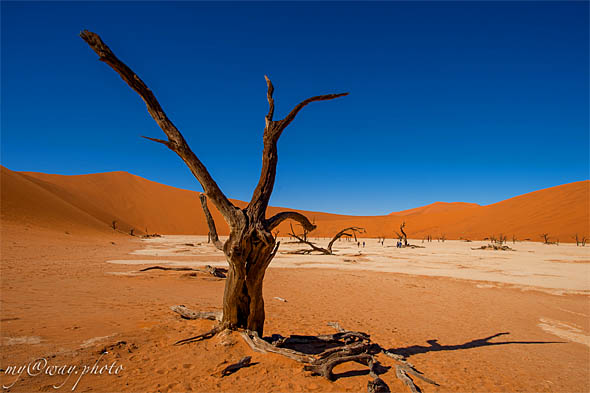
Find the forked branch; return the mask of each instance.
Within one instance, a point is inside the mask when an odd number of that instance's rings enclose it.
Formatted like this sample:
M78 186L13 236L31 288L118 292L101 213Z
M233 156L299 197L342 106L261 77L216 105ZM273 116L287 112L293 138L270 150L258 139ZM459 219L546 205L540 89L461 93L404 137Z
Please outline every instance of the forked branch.
M273 98L274 88L269 78L265 76L267 87L267 99L269 103L269 111L265 118L265 126L263 138L263 160L260 178L247 209L251 218L256 219L264 219L264 215L271 195L273 190L276 174L276 169L278 158L277 143L283 131L294 119L300 110L307 105L312 102L329 100L347 95L347 93L322 95L309 98L303 101L294 108L283 120L273 121L275 103Z
M211 199L230 226L237 219L235 212L236 208L227 198L213 179L206 168L193 152L180 132L167 116L152 92L142 80L125 64L120 60L102 40L98 34L85 30L80 33L80 37L88 44L99 57L99 59L111 67L133 90L137 92L146 104L148 112L168 137L168 141L152 138L146 138L159 143L162 143L179 155L186 164L202 186L204 191Z

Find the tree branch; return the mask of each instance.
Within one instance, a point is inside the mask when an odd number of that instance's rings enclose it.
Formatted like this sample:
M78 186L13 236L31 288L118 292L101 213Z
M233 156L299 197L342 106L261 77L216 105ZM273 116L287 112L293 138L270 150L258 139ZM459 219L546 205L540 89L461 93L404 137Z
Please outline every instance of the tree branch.
M266 117L266 127L273 121L274 111L274 101L273 97L274 87L271 82L269 78L265 75L265 79L267 84L267 99L269 103L269 111Z
M282 132L294 119L300 110L311 102L330 100L348 95L350 93L340 93L338 94L331 94L316 96L307 99L298 104L284 119L280 121L281 125L280 126L280 132Z
M136 91L146 104L149 113L168 137L168 143L154 138L147 138L165 144L180 156L189 168L230 226L235 222L237 216L235 212L237 208L228 200L211 176L206 168L192 151L182 135L167 116L152 92L147 86L128 66L118 59L115 55L96 33L85 30L80 33L80 37L90 46L100 59L112 68L132 89Z
M272 120L274 113L274 100L272 97L274 90L272 83L266 75L265 77L267 84L267 98L269 102L269 112L265 118L266 122L263 139L264 143L262 160L263 160L260 178L247 209L250 216L255 219L263 220L274 185L278 160L277 142L282 132L293 120L302 108L312 102L328 100L348 95L348 93L322 95L309 98L303 101L294 108L283 120L277 121Z
M224 244L219 240L218 235L216 229L215 223L207 205L207 196L202 192L199 196L201 204L208 226L209 232L209 236L212 242L216 248L222 251L224 250Z
M317 227L309 221L306 216L297 212L289 211L287 212L281 212L275 215L266 221L266 226L269 231L276 227L285 220L290 219L298 222L302 225L305 230L312 231Z

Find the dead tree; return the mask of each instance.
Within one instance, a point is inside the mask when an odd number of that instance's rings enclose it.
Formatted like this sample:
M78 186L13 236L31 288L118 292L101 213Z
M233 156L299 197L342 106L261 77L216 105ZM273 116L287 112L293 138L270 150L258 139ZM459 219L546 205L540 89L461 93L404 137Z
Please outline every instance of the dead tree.
M309 234L310 230L306 228L302 225L298 225L302 227L302 234L297 236L295 236L296 242L297 243L306 243L308 240L307 235ZM315 227L315 217L311 222ZM291 224L291 233L295 233Z
M312 249L305 249L288 252L290 254L310 254L314 252L317 252L324 255L334 255L332 248L334 243L338 240L343 237L349 238L353 238L357 241L356 233L363 233L365 232L364 228L356 227L352 227L346 228L340 231L331 239L326 248L321 247L317 246L312 242L305 240L301 237L295 233L292 224L291 226L291 232L289 235L294 237L296 239L301 243L308 245Z
M544 233L539 236L543 238L543 243L546 244L550 244L549 242L549 238L548 233Z
M512 239L513 244L515 244L517 240L516 236L514 235L513 234Z
M111 225L114 231L115 229L116 231L117 225L117 221L115 220L113 220L111 224Z
M269 78L265 77L267 85L267 98L269 105L269 110L266 116L263 137L262 170L258 183L247 206L241 209L232 204L216 183L205 166L190 148L183 136L165 113L153 93L141 79L113 53L97 34L84 30L80 35L103 62L110 66L145 102L149 113L167 136L166 140L146 137L146 139L163 144L178 155L188 167L201 185L205 194L220 212L230 229L229 239L221 246L229 265L223 300L223 315L221 323L208 336L227 328L233 329L242 328L257 332L262 337L265 317L262 289L265 271L276 254L279 246L271 232L282 222L288 219L294 220L310 231L315 228L303 214L295 212L281 212L270 218L265 217L270 197L274 187L278 157L277 143L282 133L304 107L313 102L329 100L344 96L349 93L321 95L309 98L296 105L283 120L274 120L274 88Z
M405 220L400 226L400 230L403 237L404 246L408 246L407 235L404 230L405 224Z
M130 235L132 236L136 236L134 234L134 230L136 229L132 228L130 230Z

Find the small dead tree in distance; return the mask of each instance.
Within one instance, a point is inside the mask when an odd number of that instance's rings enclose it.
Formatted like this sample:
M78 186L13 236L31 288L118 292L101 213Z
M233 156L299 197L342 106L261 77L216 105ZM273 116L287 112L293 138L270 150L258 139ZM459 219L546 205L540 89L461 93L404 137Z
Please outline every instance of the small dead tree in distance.
M223 315L221 323L216 330L242 328L257 332L262 337L265 318L262 285L266 270L278 249L278 245L271 231L288 218L297 221L309 230L315 228L304 215L296 212L281 212L270 218L265 218L267 206L274 187L278 157L277 143L282 133L295 118L301 109L313 102L330 100L347 95L348 93L321 95L306 99L293 108L283 120L274 120L274 88L269 78L265 77L267 85L267 98L269 105L269 110L266 116L263 138L262 168L260 178L247 207L241 209L232 204L216 183L205 166L190 148L183 136L166 114L150 89L133 71L116 56L97 34L86 30L79 34L103 62L110 66L145 102L149 113L167 136L167 140L146 137L146 139L163 144L178 155L185 163L202 186L204 193L213 203L219 211L230 228L229 238L222 247L229 265L223 300Z
M406 225L404 220L400 226L400 230L403 237L404 246L408 246L407 235L404 230L405 225Z
M356 227L352 227L346 228L338 232L331 240L326 248L320 247L309 241L305 240L301 237L295 233L292 224L291 226L291 232L289 235L294 237L301 243L307 244L312 249L307 249L297 250L287 253L290 254L310 254L313 252L317 252L321 254L328 255L334 255L332 248L334 243L341 238L353 238L357 241L356 233L363 233L365 232L364 228Z

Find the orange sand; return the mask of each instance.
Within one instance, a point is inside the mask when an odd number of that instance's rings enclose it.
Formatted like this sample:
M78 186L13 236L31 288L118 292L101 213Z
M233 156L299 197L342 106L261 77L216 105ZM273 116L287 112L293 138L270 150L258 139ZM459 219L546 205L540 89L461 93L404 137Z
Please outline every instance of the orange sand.
M17 173L2 167L2 220L15 221L24 214L50 229L58 220L63 228L108 228L114 219L124 233L135 227L135 233L154 233L177 234L207 234L206 223L197 197L198 193L163 185L123 172L117 172L75 176L50 175L39 173ZM429 234L435 239L443 233L449 239L481 239L502 233L510 239L514 235L521 240L541 241L540 233L549 233L551 240L571 243L575 234L590 236L590 181L582 181L533 192L487 206L464 203L440 203L383 216L347 216L316 212L300 211L316 222L318 228L310 235L321 237L331 236L342 228L354 225L366 228L366 237L394 237L402 221L406 222L406 231L409 237L422 238ZM210 206L221 236L227 234L228 227L214 207ZM279 228L281 235L289 233L289 223L283 223ZM269 208L268 214L271 215L288 208ZM232 200L238 206L245 206L245 202Z
M8 366L22 366L37 358L45 358L52 365L116 364L125 367L118 375L85 375L74 391L203 391L299 392L304 391L366 391L367 367L351 363L335 368L338 378L334 383L302 372L302 365L278 355L253 353L236 334L184 346L172 346L175 341L209 330L213 322L182 320L168 308L179 303L196 310L219 310L225 282L206 275L188 276L180 272L136 272L140 268L165 259L178 264L223 264L224 256L210 245L195 243L172 256L163 247L161 256L145 249L154 244L126 234L129 229L167 234L206 234L206 227L196 193L161 185L126 173L68 176L18 173L1 168L1 259L0 382L12 392L53 391L66 377L45 375L15 377L5 374ZM362 254L343 242L334 247L340 255L313 269L297 268L318 262L315 257L279 255L265 277L266 334L313 334L333 332L325 323L335 320L348 329L364 331L384 347L409 356L409 361L441 386L418 383L424 392L590 392L590 302L590 267L588 251L574 246L513 245L518 251L509 257L501 252L469 251L473 243L448 242L400 252L390 245L377 252L375 239L366 239L374 244ZM576 233L588 233L588 180L539 191L488 206L440 206L380 217L354 217L308 212L318 225L316 236L330 236L335 230L351 224L368 227L368 236L391 235L403 219L410 237L421 239L423 234L445 232L448 238L469 237L474 239L500 232L539 240L538 233L547 232L564 242ZM249 354L255 364L223 379L215 372ZM501 285L503 275L520 275L546 288L532 288L525 285ZM393 391L409 392L390 370L381 376ZM71 391L77 376L73 376L58 391ZM217 212L213 211L222 235L227 230ZM577 274L573 288L560 281ZM117 220L121 231L112 231L110 221ZM378 357L385 368L393 364L385 357ZM470 277L462 275L466 268L475 271ZM383 258L388 258L389 269L382 269Z
M353 363L335 368L339 378L333 382L304 373L300 364L277 355L253 353L236 334L184 346L172 346L175 341L209 330L212 321L184 321L168 309L171 305L182 304L197 310L216 310L220 307L224 282L204 275L189 277L180 272L136 272L142 266L108 264L106 260L127 259L158 259L162 257L128 254L133 250L145 248L139 240L115 234L85 238L31 228L26 229L7 225L2 232L2 348L0 367L25 364L37 357L47 358L50 365L91 365L99 359L101 366L115 361L124 368L119 375L85 375L75 391L203 391L297 392L302 391L366 391L366 367ZM441 386L420 385L424 392L586 392L590 389L589 344L579 340L590 336L588 295L558 295L532 290L502 287L483 282L370 271L331 269L287 269L270 267L265 279L266 334L315 334L333 332L325 323L336 320L346 328L369 332L375 341L398 352L409 354L409 361ZM51 386L62 384L64 377L42 375L34 377L23 375L9 391L55 391ZM255 364L223 379L211 374L245 356L251 356ZM223 255L208 245L195 245L194 249L206 259L223 260ZM407 388L394 377L394 369L381 376L393 391L408 392ZM1 372L0 383L7 385L18 379ZM59 390L70 391L75 381L73 377ZM381 356L380 360L386 368L393 364ZM100 358L99 352L105 347L109 353ZM182 263L187 257L170 257ZM507 333L488 340L483 339L501 333Z

